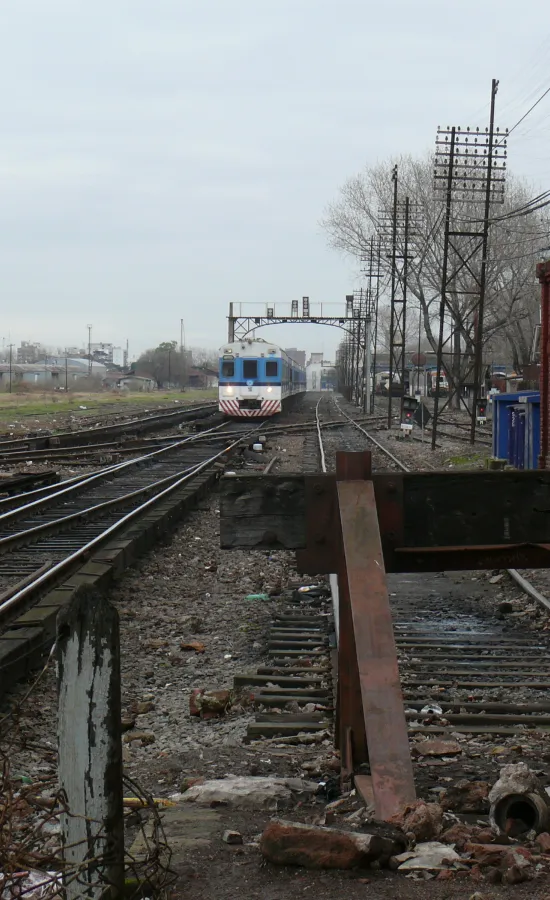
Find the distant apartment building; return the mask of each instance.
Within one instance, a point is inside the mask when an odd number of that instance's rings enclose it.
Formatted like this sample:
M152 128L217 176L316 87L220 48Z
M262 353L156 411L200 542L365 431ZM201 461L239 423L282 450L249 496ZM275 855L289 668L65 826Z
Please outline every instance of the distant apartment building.
M34 364L43 360L45 351L41 344L37 342L23 341L16 351L16 362L20 364Z
M122 367L127 366L127 354L126 350L119 346L115 346L111 343L102 343L92 343L90 347L92 358L96 361L108 365L116 365Z

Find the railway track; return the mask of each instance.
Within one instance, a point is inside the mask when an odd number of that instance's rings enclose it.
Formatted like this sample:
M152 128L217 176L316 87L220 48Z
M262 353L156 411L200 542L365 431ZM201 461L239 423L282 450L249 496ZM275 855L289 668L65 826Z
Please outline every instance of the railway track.
M218 416L217 403L213 402L197 407L181 407L175 410L131 419L91 428L46 434L32 433L24 437L0 441L0 457L17 450L28 451L44 449L74 447L97 442L98 438L102 437L106 439L124 435L144 433L148 431L168 429L183 422L215 415L221 420L221 416Z
M231 453L247 438L257 433L259 423L244 436L238 425L226 435L215 435L224 424L211 428L212 443L199 442L196 435L181 438L177 443L119 464L20 496L0 500L0 668L3 672L1 692L8 689L11 679L18 677L51 641L58 610L81 584L105 583L130 563L134 553L148 546L180 516L214 481Z
M531 755L530 765L544 767L546 735L550 729L550 644L545 632L538 634L521 625L521 618L506 618L487 596L487 582L471 573L442 573L438 575L390 575L387 583L393 600L394 628L409 732L413 748L417 738L429 736L450 739L458 735L463 743L462 762L457 762L452 773L471 770L487 747L490 756L477 768L490 780L494 779L508 744L517 748L508 755L514 760L523 754ZM356 422L354 424L388 461L388 466L411 472L411 463L401 460ZM550 602L515 570L507 570L517 585L543 608L550 609ZM428 792L438 781L437 773L424 760L417 770L417 780ZM318 422L319 452L323 471L327 471L322 425ZM490 755L495 740L501 748L497 754Z
M489 782L496 780L501 763L527 759L533 768L545 769L546 741L550 725L550 645L547 636L524 626L517 617L507 618L493 598L495 590L485 578L469 573L442 573L434 575L392 575L388 577L406 716L419 794L431 800L440 783L441 770L428 758L421 755L421 741L428 738L446 741L449 748L457 746L455 758L444 763L446 780L476 777ZM338 615L336 578L330 578L332 600L318 583L309 590L297 589L285 596L285 605L272 623L267 645L272 663L235 679L236 687L251 686L258 713L248 729L249 739L306 735L329 733L332 727L335 639ZM375 468L411 471L411 461L401 459L334 401L347 431L351 427L375 448ZM328 440L323 419L329 420L333 399L321 398L316 407L316 433L317 471L332 471L333 465L334 433ZM548 609L550 603L519 575L518 585ZM311 436L305 457L311 461Z

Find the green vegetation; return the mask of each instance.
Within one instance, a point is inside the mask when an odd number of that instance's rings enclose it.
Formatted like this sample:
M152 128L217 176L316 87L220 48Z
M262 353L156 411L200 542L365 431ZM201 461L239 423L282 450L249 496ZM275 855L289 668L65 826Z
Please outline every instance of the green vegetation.
M459 455L447 458L445 463L454 467L469 466L476 466L480 463L484 462L485 456L479 453L473 453L471 454Z

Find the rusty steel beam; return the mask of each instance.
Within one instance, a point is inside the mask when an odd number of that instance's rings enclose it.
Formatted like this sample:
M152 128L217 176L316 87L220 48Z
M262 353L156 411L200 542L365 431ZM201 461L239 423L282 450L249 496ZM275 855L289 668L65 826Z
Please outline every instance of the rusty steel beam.
M396 651L373 484L367 481L337 481L343 557L339 580L341 612L343 595L349 608L360 688L362 712L367 743L377 818L387 819L408 803L413 802L416 797ZM354 722L345 720L349 710L343 707L340 711L340 731ZM340 619L340 641L347 625ZM354 755L357 737L353 732Z
M550 544L510 544L508 545L482 545L470 547L457 546L453 547L396 547L391 555L391 573L409 573L472 570L483 570L517 568L550 568Z
M344 786L348 783L355 766L368 762L368 752L362 704L360 680L346 567L342 546L339 511L335 502L336 512L333 528L338 548L338 557L335 569L338 575L338 605L339 627L336 726L337 745L341 753L342 770L341 779ZM371 452L349 453L338 451L336 455L336 478L343 481L349 479L353 482L370 477L372 466Z

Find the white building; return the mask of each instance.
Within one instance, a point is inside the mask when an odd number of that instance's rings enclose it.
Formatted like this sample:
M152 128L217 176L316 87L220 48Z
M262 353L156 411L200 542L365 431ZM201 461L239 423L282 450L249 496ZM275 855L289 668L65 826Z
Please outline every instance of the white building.
M330 377L334 368L334 363L323 359L323 353L312 353L306 365L306 383L308 391L318 391L328 389L329 380L332 386L332 377Z

